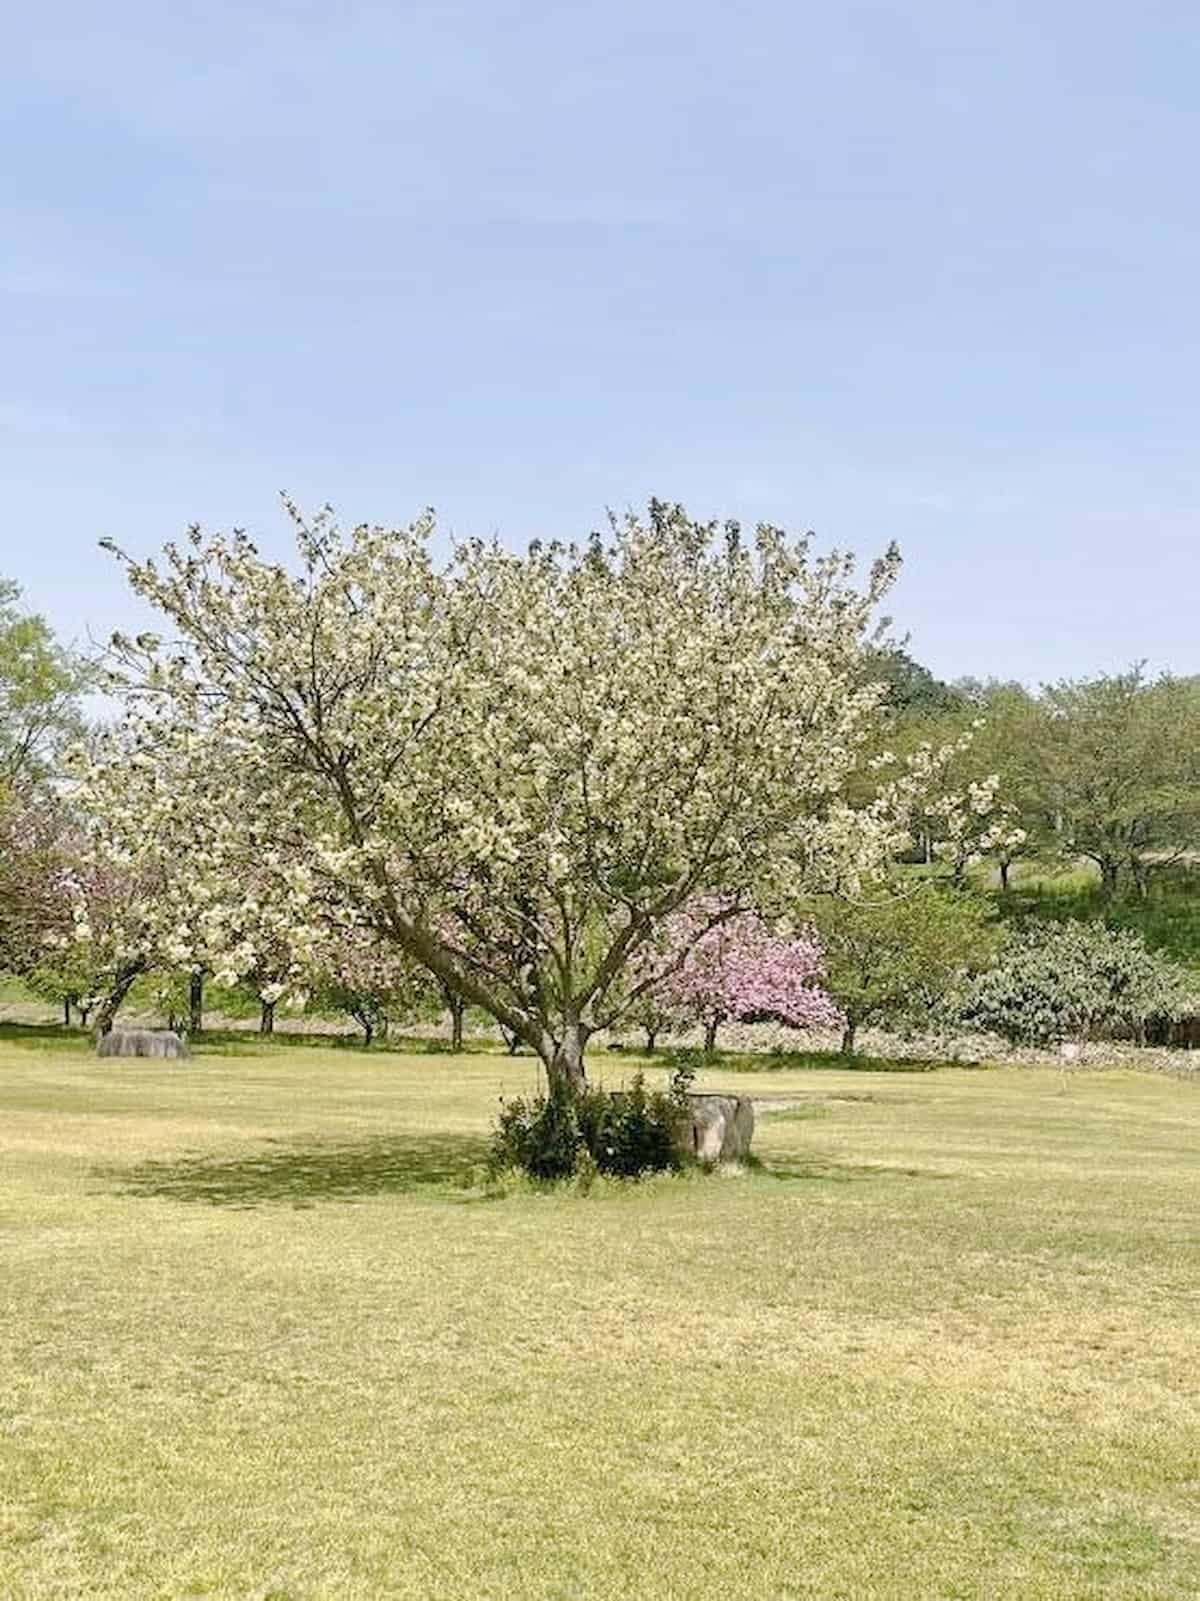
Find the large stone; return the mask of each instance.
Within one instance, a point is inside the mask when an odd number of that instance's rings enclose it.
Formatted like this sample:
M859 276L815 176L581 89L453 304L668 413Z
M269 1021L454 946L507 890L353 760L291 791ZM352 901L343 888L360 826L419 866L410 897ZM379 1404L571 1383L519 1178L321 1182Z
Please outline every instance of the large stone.
M115 1028L100 1037L97 1046L97 1054L101 1057L126 1056L163 1059L186 1059L191 1055L187 1042L172 1030L120 1029Z
M677 1135L680 1150L706 1165L744 1160L749 1153L755 1122L753 1103L748 1097L702 1093L689 1094L691 1117L682 1119Z

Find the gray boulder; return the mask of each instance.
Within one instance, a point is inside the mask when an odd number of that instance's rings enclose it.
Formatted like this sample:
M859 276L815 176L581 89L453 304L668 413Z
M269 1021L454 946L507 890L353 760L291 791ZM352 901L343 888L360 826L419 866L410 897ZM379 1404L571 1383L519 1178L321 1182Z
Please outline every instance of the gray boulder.
M98 1038L97 1055L101 1057L125 1056L162 1059L187 1059L191 1054L186 1040L172 1030L120 1029L115 1028Z
M705 1164L741 1161L748 1156L755 1125L753 1102L745 1096L699 1093L689 1094L690 1118L682 1119L677 1135L680 1151Z

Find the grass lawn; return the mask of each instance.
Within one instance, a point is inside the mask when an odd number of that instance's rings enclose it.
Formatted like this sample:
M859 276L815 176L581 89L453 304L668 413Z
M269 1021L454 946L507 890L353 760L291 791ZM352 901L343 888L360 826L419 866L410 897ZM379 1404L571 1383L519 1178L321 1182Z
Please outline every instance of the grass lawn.
M63 1043L0 1043L0 1597L24 1598L587 1598L796 1597L1191 1598L1200 1593L1200 1095L1194 1085L1148 1075L994 1071L891 1073L815 1070L727 1077L737 1091L779 1099L755 1138L762 1171L543 1195L466 1187L501 1086L516 1092L533 1076L528 1061L270 1047L176 1064L96 1061Z

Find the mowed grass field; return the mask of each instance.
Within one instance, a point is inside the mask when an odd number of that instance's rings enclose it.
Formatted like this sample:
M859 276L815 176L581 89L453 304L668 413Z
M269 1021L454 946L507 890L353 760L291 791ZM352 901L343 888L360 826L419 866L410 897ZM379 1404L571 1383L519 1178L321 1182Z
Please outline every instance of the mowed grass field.
M532 1081L531 1062L275 1047L175 1064L97 1061L64 1045L0 1044L0 1597L24 1598L589 1598L794 1597L1191 1598L1200 1593L1200 1100L1196 1085L1147 1075L1011 1071L711 1073L704 1082L776 1099L755 1137L762 1170L554 1194L494 1193L472 1180L498 1093ZM614 1083L631 1064L599 1062Z

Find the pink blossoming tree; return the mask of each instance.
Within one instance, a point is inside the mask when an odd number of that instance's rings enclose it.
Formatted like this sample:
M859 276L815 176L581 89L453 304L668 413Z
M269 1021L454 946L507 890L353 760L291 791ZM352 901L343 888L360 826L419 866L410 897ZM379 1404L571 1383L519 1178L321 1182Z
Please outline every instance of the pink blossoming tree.
M772 933L755 911L733 911L721 921L722 907L706 896L670 918L661 945L649 954L640 973L629 1015L644 1028L651 1043L658 1031L698 1022L704 1029L706 1050L714 1049L718 1027L725 1021L774 1018L796 1029L837 1028L843 1022L838 1008L819 985L824 971L820 947L813 937L782 938Z

